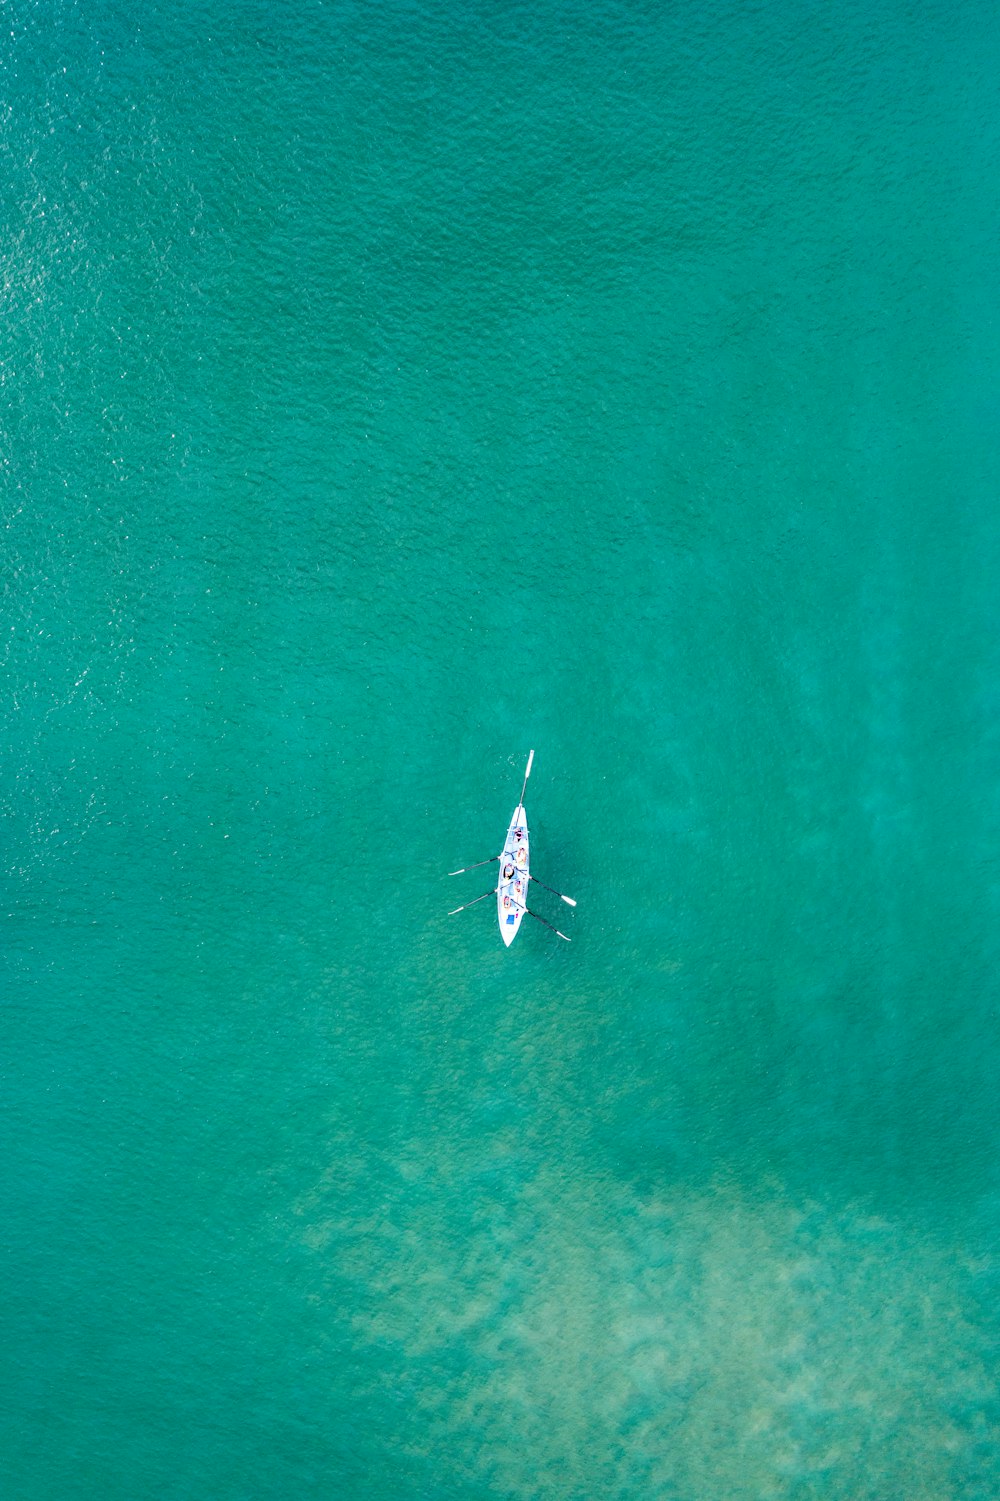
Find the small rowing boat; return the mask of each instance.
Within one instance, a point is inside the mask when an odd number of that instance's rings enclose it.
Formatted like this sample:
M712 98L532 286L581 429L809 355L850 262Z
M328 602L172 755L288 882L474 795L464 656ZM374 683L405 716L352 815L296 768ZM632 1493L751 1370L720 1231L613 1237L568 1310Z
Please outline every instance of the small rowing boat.
M575 908L576 901L546 885L530 874L530 855L527 819L523 798L533 761L533 749L529 756L520 798L511 819L501 855L449 873L455 875L498 861L500 867L498 885L448 914L453 915L495 894L501 935L505 946L509 947L520 928L524 915L531 916L565 940L570 941L567 936L527 907L528 882L534 882Z
M509 947L518 931L526 909L527 889L530 878L529 861L529 840L525 809L520 802L512 817L503 849L499 858L500 868L500 879L497 889L498 920L504 944Z

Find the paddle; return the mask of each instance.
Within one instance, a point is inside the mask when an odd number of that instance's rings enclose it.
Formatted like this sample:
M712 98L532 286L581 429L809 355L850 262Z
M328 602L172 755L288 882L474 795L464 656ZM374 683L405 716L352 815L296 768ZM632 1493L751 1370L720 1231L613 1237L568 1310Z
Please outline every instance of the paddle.
M566 935L542 918L526 907L522 910L528 915L530 915L557 934L558 936L566 941L572 941Z
M463 868L447 873L450 875L457 875L480 867L488 863L494 863L500 859L500 856L495 856L485 860L474 864L468 867Z
M560 897L564 902L573 907L577 905L575 900L559 892L542 882L536 876L530 875L529 879L554 894Z
M533 759L534 752L532 748L529 753L529 757L527 765L518 806L523 808L523 799L527 781L530 775Z
M453 909L446 915L454 915L463 910L476 904L487 897L496 894L497 888L493 888L471 902L459 907L458 909Z
M501 856L495 856L469 866L447 873L451 875L455 875L465 873L489 863L494 863L499 860ZM518 806L523 808L523 798L527 781L530 775L534 753L533 748L530 752Z

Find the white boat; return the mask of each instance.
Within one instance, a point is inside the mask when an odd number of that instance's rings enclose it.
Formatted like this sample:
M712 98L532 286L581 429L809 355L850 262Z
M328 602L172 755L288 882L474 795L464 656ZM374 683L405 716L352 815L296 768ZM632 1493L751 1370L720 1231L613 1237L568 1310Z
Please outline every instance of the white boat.
M526 814L523 804L519 804L512 817L502 853L499 858L500 878L497 890L498 919L504 944L509 947L518 931L527 906L527 890L530 877L529 842Z
M520 928L524 915L531 916L565 940L570 941L567 936L527 907L528 882L535 882L571 906L577 905L573 899L549 887L530 874L529 838L526 811L523 800L526 786L531 771L534 753L532 749L529 756L519 802L513 813L501 855L449 873L455 875L492 863L499 862L499 879L496 887L449 913L453 915L496 893L498 921L504 945L509 947Z

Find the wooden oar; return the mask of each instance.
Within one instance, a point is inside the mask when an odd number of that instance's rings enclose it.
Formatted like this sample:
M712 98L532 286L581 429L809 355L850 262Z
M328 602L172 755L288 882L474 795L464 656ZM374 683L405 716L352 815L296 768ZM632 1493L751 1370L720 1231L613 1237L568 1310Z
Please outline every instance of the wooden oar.
M489 896L496 894L497 888L493 888L471 902L459 907L458 909L453 909L446 915L454 915L463 910L476 904Z
M542 918L526 907L524 909L524 912L537 920L557 934L558 936L566 941L572 941L566 935Z
M559 892L542 882L537 878L531 875L529 879L554 894L560 897L564 902L573 907L577 905L576 901L566 895Z
M457 875L473 869L478 868L488 863L494 863L500 859L500 856L495 856L485 860L474 864L468 867L463 868L447 873L450 875Z

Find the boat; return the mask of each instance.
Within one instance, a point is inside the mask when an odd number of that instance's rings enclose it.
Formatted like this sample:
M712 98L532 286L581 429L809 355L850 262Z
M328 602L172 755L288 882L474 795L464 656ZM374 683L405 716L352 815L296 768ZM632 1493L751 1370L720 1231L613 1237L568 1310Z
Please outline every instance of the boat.
M498 923L505 947L509 947L516 936L526 915L541 923L566 942L571 941L567 936L526 906L529 881L541 886L570 906L576 907L574 899L556 891L530 874L530 845L526 811L523 800L527 782L531 772L534 753L532 748L529 755L520 797L511 819L501 854L448 873L455 876L490 863L499 863L499 876L497 886L447 914L454 915L495 894L497 898Z
M526 910L528 883L530 879L529 843L526 813L523 804L519 803L512 816L503 850L499 858L500 878L497 888L498 921L503 942L508 948L518 932Z

